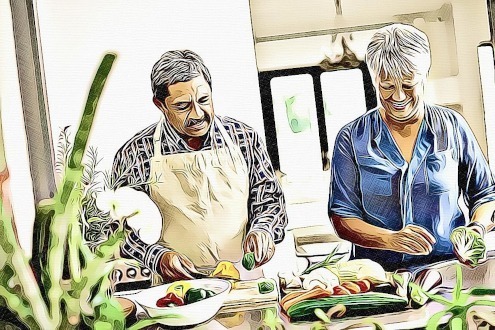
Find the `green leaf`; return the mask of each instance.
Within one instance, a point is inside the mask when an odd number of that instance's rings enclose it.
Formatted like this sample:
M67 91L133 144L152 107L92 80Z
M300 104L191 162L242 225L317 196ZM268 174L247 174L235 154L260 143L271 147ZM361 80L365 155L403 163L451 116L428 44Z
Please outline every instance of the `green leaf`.
M426 328L426 330L437 330L438 326L440 325L440 321L444 316L448 314L447 311L440 311L431 316L427 323Z
M425 295L430 299L443 305L448 307L452 305L452 302L440 295L434 294L432 294L424 290L418 285L414 283L410 282L409 285L411 289L412 290L416 291Z
M330 319L322 309L318 308L317 307L314 311L315 314L322 322L327 323L331 323L331 321Z
M462 269L460 265L458 263L456 266L456 282L453 291L453 302L454 304L459 301L460 295L461 295L462 285Z
M312 266L308 267L301 275L309 274L312 271L319 268L329 266L334 264L341 260L344 256L345 255L340 255L336 257L334 257L340 246L341 245L337 245L329 254L323 261L317 263Z
M471 288L469 292L467 292L471 295L476 296L491 295L495 295L495 289L485 288Z
M144 319L137 322L133 325L127 328L127 330L137 330L157 324L161 321L165 319L176 318L180 318L181 316L182 315L174 314L169 314L169 315L158 317Z

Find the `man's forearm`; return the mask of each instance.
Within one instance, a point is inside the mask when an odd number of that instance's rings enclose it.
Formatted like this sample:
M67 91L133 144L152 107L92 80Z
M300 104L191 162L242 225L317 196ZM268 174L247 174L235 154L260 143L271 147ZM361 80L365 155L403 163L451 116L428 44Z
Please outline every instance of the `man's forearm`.
M136 260L143 265L149 268L156 273L160 273L160 266L159 266L161 258L165 252L170 251L170 250L158 244L153 244L149 245L145 243L138 237L136 233L130 232L126 237L121 247L121 255L126 258L131 258Z
M389 239L393 233L392 231L371 225L360 219L356 218L343 218L337 215L333 214L331 218L335 229L337 233L341 238L363 247L379 249L390 249L390 241Z

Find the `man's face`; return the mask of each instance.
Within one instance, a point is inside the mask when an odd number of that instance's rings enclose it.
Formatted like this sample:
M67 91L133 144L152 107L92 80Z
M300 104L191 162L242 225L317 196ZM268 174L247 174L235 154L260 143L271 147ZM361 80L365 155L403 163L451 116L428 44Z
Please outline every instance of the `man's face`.
M379 93L380 102L385 111L386 115L396 121L403 122L407 122L408 120L417 116L423 106L424 76L417 74L410 76L404 76L398 79L388 78L384 77L382 73L377 79L377 85Z
M211 94L211 89L209 85L202 75L185 82L181 82L168 86L169 95L163 102L155 103L165 114L168 121L180 134L192 137L201 137L207 133L214 118L214 111Z

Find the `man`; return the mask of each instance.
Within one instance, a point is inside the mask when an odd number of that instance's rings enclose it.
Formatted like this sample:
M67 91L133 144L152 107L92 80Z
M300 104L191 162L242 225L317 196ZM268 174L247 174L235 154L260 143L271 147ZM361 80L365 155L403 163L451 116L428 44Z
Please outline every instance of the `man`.
M354 243L354 257L359 258L369 258L381 263L385 268L391 270L403 267L412 268L457 256L461 262L474 266L483 259L483 243L476 259L468 257L466 251L470 249L465 243L475 241L467 237L478 237L482 243L484 234L494 227L492 217L495 207L495 182L486 160L471 130L461 115L449 109L426 103L424 99L424 87L430 66L430 49L426 35L412 26L401 24L395 24L376 31L367 49L366 61L373 77L379 103L377 107L342 128L336 139L333 157L331 190L329 204L329 214L339 236ZM461 193L470 212L470 219L466 219L458 204ZM450 241L452 232L464 236Z
M129 186L147 193L159 208L163 220L160 240L155 244L145 244L135 232L130 233L122 248L122 254L134 258L161 275L164 281L192 278L202 272L213 269L220 260L238 262L245 252L254 252L256 266L261 266L272 258L276 243L282 242L287 221L284 198L270 162L266 149L256 132L248 126L231 118L215 116L211 88L211 75L201 59L194 51L168 51L155 63L151 74L153 102L163 114L161 121L138 133L121 148L115 157L112 176L115 187Z

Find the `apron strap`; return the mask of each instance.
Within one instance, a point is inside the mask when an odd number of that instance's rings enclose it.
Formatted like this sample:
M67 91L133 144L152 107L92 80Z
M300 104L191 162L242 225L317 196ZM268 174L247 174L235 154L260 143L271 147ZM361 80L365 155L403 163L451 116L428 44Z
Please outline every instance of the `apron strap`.
M221 136L227 147L230 149L234 148L235 145L232 139L221 122L218 117L215 116L214 121L218 128ZM214 135L213 138L215 138Z
M242 163L246 163L239 149L239 152L232 152L235 150L236 146L233 141L233 140L226 130L222 123L218 117L215 117L214 121L218 128L218 129L223 141L225 142L225 146L227 149L233 162L235 162L234 158L235 158ZM216 142L216 137L215 140Z
M162 115L159 120L155 129L155 131L153 135L153 146L154 144L153 156L158 155L162 156L161 145L161 137L162 127L164 123L165 117Z

